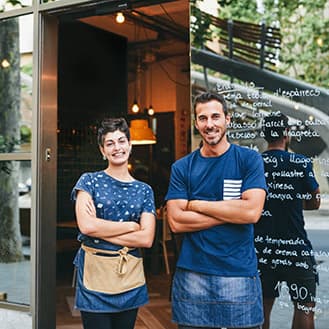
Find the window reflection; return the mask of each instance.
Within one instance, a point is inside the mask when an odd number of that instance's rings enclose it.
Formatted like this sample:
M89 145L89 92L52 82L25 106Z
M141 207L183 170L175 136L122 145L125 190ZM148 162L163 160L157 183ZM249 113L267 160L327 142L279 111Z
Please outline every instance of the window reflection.
M15 9L19 9L27 6L31 6L32 4L32 0L0 0L0 12L9 11Z
M22 304L30 304L30 220L31 198L31 169L30 161L0 161L0 168L1 171L0 176L0 244L0 290L4 295L4 300L8 302Z
M32 15L17 18L13 18L0 21L0 119L0 153L25 152L30 152L31 148L32 104L32 48L33 44L32 37L32 28L33 26Z
M294 276L293 282L290 286L283 282L276 286L280 291L280 295L275 301L271 315L271 325L275 328L283 327L290 323L294 309L290 298L301 298L296 305L306 320L314 312L316 328L327 329L329 304L328 294L329 252L328 234L329 228L329 151L328 74L323 68L328 57L328 47L323 46L323 37L326 29L325 25L315 23L327 20L327 2L323 1L316 9L310 1L305 1L302 6L285 4L279 6L273 2L274 8L266 1L249 2L247 6L240 0L229 2L210 1L219 7L213 8L191 5L192 55L192 90L195 95L205 90L210 90L222 94L228 103L231 120L227 134L231 143L251 148L261 153L268 148L262 133L265 117L282 113L288 117L291 126L287 134L290 140L288 150L292 153L285 169L277 172L276 182L268 187L277 189L274 193L269 189L267 199L282 198L278 207L282 209L285 202L283 198L299 188L285 183L279 187L278 183L279 179L285 180L289 175L288 170L292 165L297 163L296 154L304 154L313 166L314 173L308 173L309 178L315 176L320 186L320 193L316 195L316 199L322 199L319 210L304 210L303 220L295 221L299 225L284 226L279 223L279 219L283 219L285 224L291 222L288 215L282 213L284 217L278 218L265 208L263 214L264 234L255 235L255 242L262 246L257 249L260 269L266 264L272 265L273 272L279 273L279 265ZM300 284L298 290L295 279L298 275L294 268L295 264L305 274L310 270L319 275L320 285L316 287L316 297L312 297L315 307L307 308L304 304L306 288ZM308 257L306 250L301 251L292 244L288 247L286 236L301 236L304 225L313 247L310 253L315 259L315 264L310 265L297 260L299 256ZM201 138L195 129L192 133L192 149L199 147ZM310 193L304 192L291 197L303 200L305 204L311 197ZM272 161L273 166L284 162L284 157L279 158L269 157L264 161ZM273 243L273 232L280 232L277 236L277 242ZM307 187L305 183L302 190L307 191ZM273 227L266 224L272 220ZM268 274L263 270L263 278ZM314 29L308 27L315 25Z
M30 213L31 203L30 199L31 189L31 163L30 159L31 143L32 111L32 66L33 28L32 14L16 18L5 19L0 21L0 278L1 301L26 305L30 304ZM25 2L21 1L20 4L29 5L32 1ZM1 6L5 5L3 0L0 4L0 10L4 10Z

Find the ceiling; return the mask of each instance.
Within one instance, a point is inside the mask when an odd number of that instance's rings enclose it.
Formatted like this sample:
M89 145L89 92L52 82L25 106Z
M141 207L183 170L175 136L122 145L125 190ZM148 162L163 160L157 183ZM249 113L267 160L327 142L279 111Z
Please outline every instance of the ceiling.
M125 17L124 23L118 24L115 19L118 11L110 13L106 13L106 9L101 15L96 15L80 18L80 21L96 27L127 38L128 44L128 70L132 79L138 65L144 67L157 61L161 61L168 58L189 54L189 0L170 0L168 1L154 0L152 1L132 1L121 11Z

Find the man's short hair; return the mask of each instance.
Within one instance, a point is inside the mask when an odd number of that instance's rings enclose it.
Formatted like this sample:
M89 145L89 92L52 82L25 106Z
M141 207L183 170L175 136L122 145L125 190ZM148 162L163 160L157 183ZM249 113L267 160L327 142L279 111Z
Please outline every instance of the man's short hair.
M196 106L201 103L202 104L207 103L214 100L218 101L221 105L222 105L225 116L229 113L228 112L227 104L223 96L219 94L211 92L205 92L195 96L193 104L194 115L196 119Z
M282 113L278 113L280 114L271 114L263 119L263 131L265 140L270 143L281 139L286 136L289 129L288 118L287 116Z

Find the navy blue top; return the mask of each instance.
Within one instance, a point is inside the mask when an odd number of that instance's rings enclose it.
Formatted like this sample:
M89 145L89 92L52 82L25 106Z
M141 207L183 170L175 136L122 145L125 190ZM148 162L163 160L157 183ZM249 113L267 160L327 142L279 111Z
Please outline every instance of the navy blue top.
M143 182L135 180L131 182L125 182L115 179L102 171L90 173L84 173L79 179L72 191L71 197L75 201L78 190L85 191L91 195L97 212L97 217L114 221L133 221L140 222L141 214L144 212L156 214L153 191L149 185ZM83 275L84 251L80 248L73 263L78 267L76 293L75 307L81 310L95 312L117 312L138 307L148 302L148 297L146 285L134 289L124 293L112 295L89 290L83 286ZM108 242L104 240L86 236L86 235L79 233L79 240L89 246L102 249L117 250L123 247ZM137 256L138 250L133 253Z
M203 157L199 149L175 162L172 167L169 189L166 196L166 200L176 199L217 201L221 200L240 199L243 192L249 189L258 188L266 190L266 184L264 176L263 162L260 154L250 149L231 144L229 149L219 157ZM254 248L253 237L253 224L232 224L228 223L203 230L189 233L185 233L177 266L183 268L197 272L226 276L254 276L257 272L257 261Z

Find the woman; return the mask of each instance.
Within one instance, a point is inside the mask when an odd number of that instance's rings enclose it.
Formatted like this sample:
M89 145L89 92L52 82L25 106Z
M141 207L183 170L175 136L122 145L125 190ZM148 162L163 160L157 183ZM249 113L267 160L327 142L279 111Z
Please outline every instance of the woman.
M111 118L103 120L98 132L98 145L104 159L108 161L108 165L105 170L91 173L84 173L73 188L72 197L76 202L76 214L77 222L80 232L79 239L82 243L74 262L77 267L77 282L75 307L80 310L84 329L127 329L134 328L138 308L148 302L148 297L141 260L138 248L143 247L150 248L153 242L155 227L155 209L153 192L150 186L140 181L135 180L130 174L128 168L128 159L131 152L130 131L124 118ZM131 265L135 263L142 267L135 268L138 273L140 281L131 287L129 281L126 277L129 273ZM103 270L103 260L105 263L115 261L115 265L111 264L109 270ZM104 274L105 280L98 279L98 267ZM128 288L121 288L121 283L128 284ZM127 249L122 247L129 247L128 257L126 254ZM132 278L137 277L133 273ZM111 277L118 274L116 278Z

